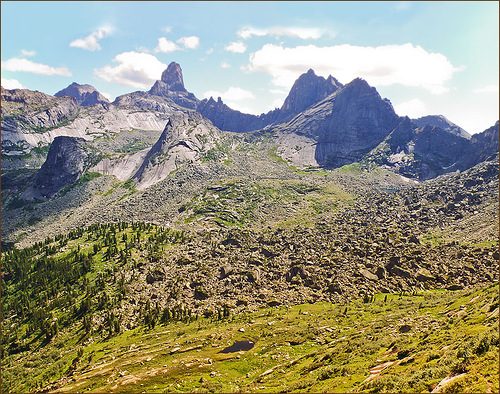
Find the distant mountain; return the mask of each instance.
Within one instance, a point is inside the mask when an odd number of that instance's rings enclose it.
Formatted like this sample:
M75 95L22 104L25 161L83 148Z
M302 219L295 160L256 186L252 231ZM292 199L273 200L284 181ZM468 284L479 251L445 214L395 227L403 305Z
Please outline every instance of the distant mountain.
M310 69L296 80L284 102L281 108L273 110L267 113L259 115L244 114L225 105L219 97L217 101L212 98L202 100L198 105L197 110L204 116L211 120L221 130L241 132L251 131L261 129L271 124L285 121L296 115L334 92L343 86L343 85L330 75L327 79L316 75L312 69Z
M432 178L446 173L465 170L480 162L490 158L498 152L498 123L482 133L471 136L458 132L454 126L450 128L448 122L440 123L444 128L427 124L420 126L423 122L416 122L405 116L397 126L365 159L390 168L406 176L423 180Z
M211 96L210 99L204 99L198 104L197 109L201 114L212 122L216 126L220 129L226 131L245 132L257 130L261 129L270 124L278 121L280 113L280 109L276 109L265 114L259 115L246 114L236 110L232 109L223 102L219 96L216 102Z
M470 134L462 128L448 120L447 118L441 115L429 115L417 119L413 119L414 124L415 124L419 127L431 126L440 128L458 136L469 139L472 138Z
M91 106L99 104L105 105L109 105L109 100L105 97L92 86L87 84L82 85L74 82L67 87L57 92L54 96L58 97L62 97L67 96L72 97L76 100L79 105L84 106Z

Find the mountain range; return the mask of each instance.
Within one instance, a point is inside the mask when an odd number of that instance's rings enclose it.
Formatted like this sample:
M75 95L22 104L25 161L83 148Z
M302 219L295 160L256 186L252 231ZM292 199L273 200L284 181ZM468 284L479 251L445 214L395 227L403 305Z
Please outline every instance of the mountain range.
M5 156L4 169L26 166L23 156L29 156L34 147L39 150L60 136L78 137L90 141L125 130L150 130L165 133L167 120L172 128L183 129L168 120L173 113L182 112L193 118L190 111L199 112L196 122L214 130L210 135L197 143L197 148L186 142L190 137L186 134L179 138L186 143L185 149L191 151L180 160L194 160L204 150L209 150L216 142L215 136L225 131L262 133L276 139L277 154L295 165L334 168L354 162L372 162L414 179L426 180L448 172L465 170L496 153L498 146L498 122L493 128L472 137L465 131L442 116L427 116L417 119L397 116L389 100L381 98L376 89L360 78L343 85L331 76L325 79L310 69L295 81L281 108L258 116L242 113L227 106L220 98L200 100L185 89L181 66L173 61L147 93L135 92L118 97L112 104L92 86L73 83L53 96L27 90L2 90L2 149ZM134 154L128 157L96 164L98 168L120 167L118 162L137 160L140 155ZM173 167L157 169L156 182L165 177ZM131 174L131 179L140 183L142 178ZM124 171L114 169L114 173L120 172L119 178L124 179ZM65 144L53 144L53 151ZM146 163L136 163L137 169ZM49 154L64 155L62 151ZM37 184L44 177L39 174ZM185 128L181 133L190 134Z

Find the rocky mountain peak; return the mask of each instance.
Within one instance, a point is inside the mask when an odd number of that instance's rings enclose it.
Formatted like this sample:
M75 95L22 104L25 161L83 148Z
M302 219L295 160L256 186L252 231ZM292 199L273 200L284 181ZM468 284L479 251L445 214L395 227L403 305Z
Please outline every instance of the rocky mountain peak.
M366 91L371 90L375 90L368 83L367 81L363 79L358 77L353 80L347 84L345 86L346 90L350 89L351 90L355 90L359 91L366 90Z
M175 62L171 62L161 76L161 81L167 84L168 89L171 91L186 91L184 86L182 70L180 65Z
M94 87L90 85L86 84L80 84L73 82L67 87L57 92L54 96L58 97L62 97L67 96L72 97L76 100L79 105L84 106L90 106L98 104L102 104L106 105L109 104L109 100L105 97Z
M338 89L344 86L343 85L342 83L341 83L335 78L331 75L329 75L327 79L327 82L332 85L336 87Z
M331 76L327 79L316 75L313 69L309 69L307 72L300 75L293 85L281 109L284 117L291 114L296 114L304 110L313 104L321 100L339 89L342 85Z

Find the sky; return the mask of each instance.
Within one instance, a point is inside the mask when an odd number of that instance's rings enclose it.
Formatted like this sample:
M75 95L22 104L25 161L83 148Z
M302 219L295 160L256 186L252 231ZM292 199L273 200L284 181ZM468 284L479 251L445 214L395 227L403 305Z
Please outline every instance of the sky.
M171 61L179 62L183 70L185 87L199 98L220 96L232 108L245 112L259 114L281 106L295 79L311 67L320 76L332 75L345 84L357 77L363 78L384 97L390 100L398 114L413 117L439 113L471 133L480 132L494 124L499 117L499 2L396 2L158 2L35 2L1 1L1 81L3 88L25 88L52 94L74 82L91 84L110 99L135 90L148 90Z

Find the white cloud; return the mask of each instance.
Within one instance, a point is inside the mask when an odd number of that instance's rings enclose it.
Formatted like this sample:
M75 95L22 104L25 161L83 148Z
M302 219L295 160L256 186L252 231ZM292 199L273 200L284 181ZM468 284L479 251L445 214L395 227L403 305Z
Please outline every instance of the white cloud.
M415 98L410 100L394 105L395 110L397 114L401 116L405 115L411 118L417 118L422 116L427 115L427 108L425 104L419 98Z
M170 41L166 38L161 36L158 40L158 44L156 48L155 47L155 52L157 52L168 53L176 51L180 49L175 42Z
M162 72L166 69L167 65L158 60L155 56L147 53L130 51L121 53L115 56L113 61L118 64L114 66L108 65L94 71L95 75L109 82L114 82L119 84L133 87L146 89L155 81L160 78Z
M220 65L221 68L226 69L230 68L232 66L226 62L222 62Z
M187 37L182 37L177 40L177 43L181 45L183 47L187 49L195 49L199 46L200 42L200 41L199 37L195 36L189 36Z
M181 37L175 42L169 40L165 37L160 37L158 40L158 44L156 48L155 47L155 52L169 53L172 52L184 49L196 49L199 45L200 41L199 37L195 36L190 36L188 37Z
M232 42L225 47L225 50L229 52L238 53L243 53L246 51L247 47L243 42L239 41L237 42Z
M402 45L389 45L374 47L343 45L321 47L313 45L290 47L285 47L281 45L267 44L250 56L250 63L245 67L249 71L254 71L264 72L272 76L272 81L275 86L289 88L300 74L311 68L321 75L331 74L344 83L348 82L357 77L362 77L374 86L386 86L398 84L411 87L420 87L429 91L434 94L439 94L448 91L446 84L460 68L453 66L445 56L439 53L431 53L420 47L409 43Z
M247 90L237 87L230 86L226 91L218 91L214 90L206 91L203 95L204 99L205 98L213 97L216 101L219 96L224 102L226 104L232 108L246 113L254 113L255 111L251 109L251 105L247 102L256 98L253 93Z
M206 52L205 51L206 55L210 55L214 52L214 48L209 48Z
M239 30L237 33L238 36L244 39L248 39L252 37L262 37L266 36L281 37L287 36L302 39L304 40L309 39L318 39L327 32L323 29L317 28L291 27L276 26L272 27L264 28L249 27L245 27Z
M490 84L474 90L474 93L494 93L498 94L499 92L499 88L498 84Z
M6 89L23 89L25 88L18 80L14 79L7 79L2 77L1 80L1 86Z
M21 56L24 57L32 57L36 55L36 51L31 50L27 50L23 49L21 51Z
M113 28L109 26L102 26L87 36L86 37L73 40L69 45L72 47L78 48L90 51L96 51L101 49L99 41L112 33Z
M2 68L7 71L18 72L27 72L37 74L51 76L49 75L71 76L71 72L65 67L54 67L39 63L34 62L30 60L21 58L11 58L6 61L2 61L1 64Z

